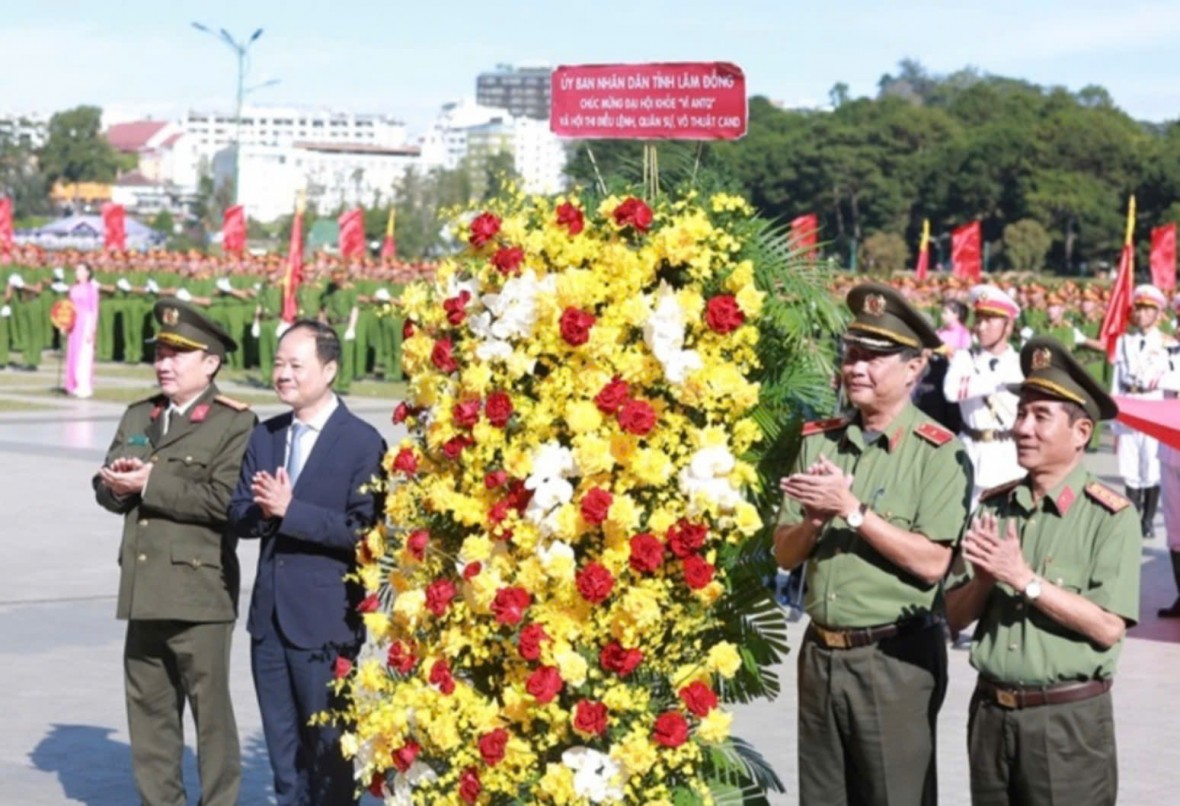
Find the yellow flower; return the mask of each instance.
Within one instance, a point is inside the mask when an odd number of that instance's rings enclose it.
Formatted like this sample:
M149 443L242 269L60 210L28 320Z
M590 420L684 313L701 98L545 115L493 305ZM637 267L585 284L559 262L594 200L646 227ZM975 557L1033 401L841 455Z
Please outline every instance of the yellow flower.
M564 806L575 802L577 798L574 788L574 774L570 769L559 763L551 762L546 765L546 770L538 784L539 791L558 806Z
M389 630L389 618L387 614L381 611L373 611L363 615L362 620L371 637L371 640L378 641L382 641L387 637Z
M733 719L733 715L718 708L714 708L706 716L702 718L696 732L696 736L702 741L708 744L718 744L729 737Z
M759 290L751 284L743 286L736 295L736 302L746 316L750 318L755 318L760 314L765 297L765 293Z
M555 661L563 680L568 684L576 687L581 685L585 682L588 670L587 662L580 654L568 647L555 653Z
M742 664L741 657L734 645L726 641L722 641L710 648L707 657L707 664L709 668L728 679L732 678L740 668Z
M393 616L403 624L410 626L416 625L425 607L425 591L421 589L412 589L399 594L394 600L392 610Z
M757 534L763 525L761 518L756 508L747 501L742 501L736 505L733 516L735 526L743 535L750 536Z
M466 564L474 562L484 562L491 556L492 542L484 535L471 535L464 539L463 543L458 556L460 561Z
M601 413L593 402L585 400L571 402L567 408L565 414L566 423L574 434L582 434L596 430L602 426L603 418Z
M628 774L634 776L646 775L659 760L658 751L651 741L642 733L637 731L631 733L622 741L616 744L611 750L610 756L625 768Z

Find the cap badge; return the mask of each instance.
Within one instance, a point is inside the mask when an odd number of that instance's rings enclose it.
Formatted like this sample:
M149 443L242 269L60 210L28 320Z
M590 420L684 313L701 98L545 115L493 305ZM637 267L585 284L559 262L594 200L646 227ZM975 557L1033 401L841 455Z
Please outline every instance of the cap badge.
M1037 371L1048 369L1052 363L1052 354L1049 348L1043 347L1035 350L1032 355L1031 362L1031 366L1032 370Z
M880 316L884 314L886 309L886 301L884 296L880 294L874 293L866 296L863 308L864 312L872 316Z
M161 316L162 323L167 326L175 326L179 321L179 309L172 307L168 307L163 309Z

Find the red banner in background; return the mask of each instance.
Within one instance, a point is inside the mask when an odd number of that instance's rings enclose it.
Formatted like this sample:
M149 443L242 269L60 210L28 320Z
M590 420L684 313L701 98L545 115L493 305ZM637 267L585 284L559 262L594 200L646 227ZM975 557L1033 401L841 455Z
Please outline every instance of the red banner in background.
M721 62L676 63L560 66L552 72L550 130L563 137L617 139L738 139L746 134L748 113L744 72L734 64Z
M1126 332L1130 317L1131 304L1134 282L1134 271L1133 246L1127 243L1123 248L1115 281L1108 298L1107 307L1099 333L1098 340L1104 343L1109 362L1114 363L1118 337Z
M391 207L389 213L385 235L381 250L381 259L393 259L396 255L395 224L395 210Z
M13 204L11 199L6 197L0 197L0 253L5 253L11 250L13 242Z
M339 250L342 257L349 258L363 258L366 252L363 222L363 212L360 207L343 212L338 218L339 238Z
M303 211L301 203L297 208L292 224L287 260L286 272L282 282L283 290L282 308L280 317L283 322L290 324L298 318L298 308L297 291L302 281L303 273Z
M814 258L818 241L819 220L817 214L812 213L799 216L791 220L791 240L795 249L808 252L809 258Z
M104 249L126 250L125 230L125 209L121 204L107 203L102 206L101 213L104 226Z
M245 249L247 232L244 208L240 205L235 205L226 209L223 215L222 243L224 253L241 255Z
M1157 227L1152 230L1150 259L1150 266L1153 285L1169 294L1175 289L1177 265L1176 260L1176 223L1170 223L1161 227Z
M982 233L981 222L975 220L952 231L952 259L953 275L958 278L978 283L982 275Z

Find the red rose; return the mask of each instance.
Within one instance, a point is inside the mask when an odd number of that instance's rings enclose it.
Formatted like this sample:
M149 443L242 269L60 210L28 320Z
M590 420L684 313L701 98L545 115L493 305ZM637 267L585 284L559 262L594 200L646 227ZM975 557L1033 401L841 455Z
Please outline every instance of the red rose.
M383 773L374 773L367 788L370 794L377 798L382 799L385 797L385 786L386 780Z
M481 408L481 402L477 399L454 404L452 411L452 417L456 424L464 428L470 429L478 422Z
M583 598L594 604L600 603L609 597L614 585L614 579L609 570L599 563L595 562L588 565L579 572L576 577L576 586Z
M531 661L539 660L541 649L541 642L550 640L542 625L538 623L531 623L522 630L518 639L518 650L522 658Z
M649 206L644 202L634 197L629 197L616 208L613 214L616 223L620 226L631 226L641 232L646 232L652 224L653 214Z
M642 533L633 536L630 540L630 555L629 566L638 573L647 574L654 573L663 564L665 549L663 543L656 538L650 533Z
M588 735L601 735L606 731L608 716L608 710L606 705L600 702L581 700L576 705L574 711L574 729L580 733Z
M392 422L395 424L401 424L410 416L410 407L403 401L396 406L392 416Z
M481 562L475 561L464 566L463 575L465 580L469 580L478 575L482 569Z
M485 411L489 421L492 425L502 428L506 426L514 411L511 397L503 391L495 391L489 394L485 406Z
M446 299L443 304L444 309L448 321L451 325L456 326L461 325L466 316L465 308L471 297L470 292L463 290L455 297Z
M439 689L444 695L448 695L452 694L455 688L454 680L449 665L446 660L440 658L432 665L429 677L429 682L433 685L437 685Z
M656 719L653 730L652 737L658 744L670 748L678 747L688 740L688 725L683 716L677 712L666 712Z
M619 410L616 416L620 427L625 431L641 436L648 434L655 426L656 418L655 411L646 401L638 400L628 400Z
M459 796L467 803L472 804L476 803L482 791L482 785L479 778L478 772L475 767L467 767L461 774L459 781Z
M471 221L469 243L479 249L496 236L500 229L501 219L492 213L484 212Z
M678 695L690 712L699 717L705 717L718 703L718 697L706 684L696 681L679 690Z
M448 459L453 461L459 459L464 449L475 442L465 435L456 435L443 444L443 453Z
M392 763L400 772L404 773L408 771L420 753L421 749L419 743L408 740L406 744L392 753Z
M577 235L584 230L584 215L581 209L569 202L565 202L557 207L556 212L557 217L556 220L558 225L566 227L571 236Z
M357 605L356 611L362 613L367 613L374 612L380 607L379 597L374 593L368 595Z
M400 640L394 642L389 649L387 656L387 662L388 666L403 675L409 674L417 663L417 658L413 653L412 648Z
M415 331L414 325L411 320L406 320L403 324L402 331L403 339L409 339L414 335Z
M616 377L600 390L594 400L600 411L607 414L615 414L629 398L629 384Z
M494 489L501 486L506 482L508 477L506 472L502 469L486 473L484 482L487 489Z
M718 295L709 300L706 307L705 320L709 327L717 333L726 334L735 330L741 326L745 320L744 314L739 307L733 295Z
M669 529L666 535L667 545L674 555L682 559L691 555L703 547L707 534L707 527L702 524L695 524L683 519Z
M526 488L523 481L517 480L510 485L508 493L507 501L509 505L516 509L519 515L523 515L533 495L532 491Z
M685 582L691 589L698 590L703 588L712 581L714 574L714 567L698 555L694 554L683 559L682 566Z
M592 314L571 307L564 310L560 320L560 329L563 339L572 346L578 346L588 342L590 330L597 318Z
M450 579L439 579L431 583L426 589L426 606L437 618L445 614L456 594L455 584Z
M538 704L546 704L552 701L562 689L564 684L559 672L556 667L542 666L532 673L526 680L526 691L535 698Z
M528 591L521 587L507 587L498 590L491 605L491 610L497 621L501 624L514 625L518 624L523 620L526 610L531 604L531 596Z
M515 274L524 260L524 253L522 248L518 246L512 247L502 247L495 252L492 258L492 263L498 271L505 275Z
M418 468L418 460L412 448L405 447L400 449L394 460L393 464L393 468L408 475L414 475Z
M503 728L498 728L480 737L478 745L483 762L489 767L493 767L504 758L506 745L509 739L509 732Z
M441 371L448 374L455 371L459 366L453 355L454 345L449 339L441 339L434 344L431 356L431 360L434 366Z
M627 649L617 642L612 641L600 650L599 663L604 670L614 673L620 677L626 677L643 662L643 652L637 649Z
M588 523L597 525L603 523L607 518L609 509L613 501L613 497L611 493L603 489L595 487L588 491L582 499L580 507L582 516Z
M334 675L338 680L348 675L352 668L352 662L347 658L343 656L338 656L335 662L334 669Z
M406 549L414 559L420 561L424 559L425 554L430 538L430 534L428 530L422 529L412 531L406 541Z

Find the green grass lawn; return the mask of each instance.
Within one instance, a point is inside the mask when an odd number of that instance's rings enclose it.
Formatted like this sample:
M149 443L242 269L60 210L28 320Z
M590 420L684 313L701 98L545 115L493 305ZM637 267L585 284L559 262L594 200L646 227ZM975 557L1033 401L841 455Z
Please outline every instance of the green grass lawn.
M37 411L42 411L52 408L49 405L31 400L16 400L0 399L0 412Z

